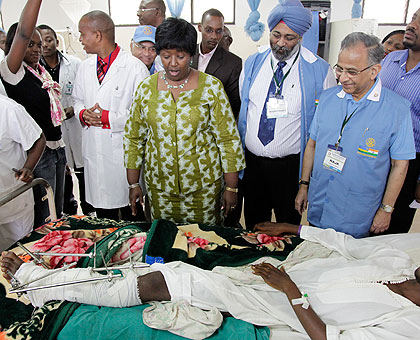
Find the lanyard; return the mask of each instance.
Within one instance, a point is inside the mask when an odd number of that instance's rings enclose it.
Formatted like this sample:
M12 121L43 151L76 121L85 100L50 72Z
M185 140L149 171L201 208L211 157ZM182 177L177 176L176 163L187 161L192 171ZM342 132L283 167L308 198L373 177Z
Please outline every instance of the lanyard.
M271 61L271 66L273 71L273 75L276 86L276 94L280 94L278 92L284 81L289 74L293 66L297 60L299 56L300 50L297 53L292 65L280 81L277 78L274 68L272 60Z
M347 113L346 115L342 123L342 124L339 136L336 144L335 145L336 149L338 149L340 143L342 138L344 128L349 121L352 117L358 108L356 108L351 114L349 117Z

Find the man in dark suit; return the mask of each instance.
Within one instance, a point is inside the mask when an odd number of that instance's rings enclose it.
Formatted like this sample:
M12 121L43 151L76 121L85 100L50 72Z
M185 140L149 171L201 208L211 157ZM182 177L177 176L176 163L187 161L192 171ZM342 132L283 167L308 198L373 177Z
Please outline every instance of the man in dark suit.
M203 13L201 22L197 27L202 36L202 41L197 47L197 52L192 61L192 67L206 73L214 76L222 82L230 102L234 116L237 117L240 109L239 84L239 76L242 69L242 62L241 58L232 53L227 51L220 46L219 43L223 36L224 30L224 18L222 13L216 9L210 9Z
M212 75L220 80L228 97L235 119L237 118L240 110L241 103L239 93L239 78L242 68L242 62L241 58L226 50L219 44L224 34L224 16L218 9L209 9L203 13L201 22L197 27L202 36L202 41L197 46L197 51L192 61L192 67L208 74ZM238 203L235 210L230 211L224 222L225 226L236 227L240 227L239 221L241 216L242 208L243 194L240 181L238 182Z

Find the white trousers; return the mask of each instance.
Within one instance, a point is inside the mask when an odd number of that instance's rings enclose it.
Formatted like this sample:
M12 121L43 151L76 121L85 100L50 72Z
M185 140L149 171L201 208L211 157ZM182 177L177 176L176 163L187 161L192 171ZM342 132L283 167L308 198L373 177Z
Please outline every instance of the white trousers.
M12 222L0 224L0 252L7 249L16 242L23 238L32 231L33 227L34 219L34 209L32 208L25 213L20 217L16 219Z
M152 271L160 271L164 276L172 301L187 301L190 305L207 310L215 308L221 311L227 311L236 318L258 325L267 326L286 324L302 329L285 295L269 286L263 282L245 286L236 284L227 276L195 267L181 262L177 261L165 264L154 263L150 268L123 271L125 279L115 279L110 282L106 280L95 283L87 283L33 291L26 293L34 306L40 306L50 300L64 300L101 306L118 307L126 307L143 304L138 296L137 279L139 275L144 275ZM91 272L85 268L80 268L63 271L38 281L34 285L41 285L103 276L103 275ZM21 265L15 276L22 282L27 282L48 272L49 271L32 263Z

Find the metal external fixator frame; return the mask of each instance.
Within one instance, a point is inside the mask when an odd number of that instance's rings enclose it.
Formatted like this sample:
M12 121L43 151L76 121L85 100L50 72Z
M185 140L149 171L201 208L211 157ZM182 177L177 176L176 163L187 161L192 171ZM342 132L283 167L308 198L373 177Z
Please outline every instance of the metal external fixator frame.
M127 244L128 251L130 255L129 258L130 263L128 265L124 265L108 267L108 266L96 268L94 264L94 267L89 269L94 272L106 271L113 270L119 270L130 269L132 270L136 268L142 268L149 267L150 265L146 263L134 263L132 259L132 253L130 248ZM101 254L103 261L104 265L106 263L103 254L101 250Z
M61 271L64 271L75 265L76 265L77 262L73 262L71 263L63 266L63 267L56 269L50 270L44 275L38 278L27 282L23 284L20 284L19 280L15 277L10 274L12 273L7 273L18 283L13 286L13 285L11 286L15 289L20 289L24 288L30 284L50 276L55 274Z
M14 293L19 294L26 293L26 292L38 290L58 287L62 286L79 284L107 280L111 281L112 279L117 278L122 278L124 277L122 273L117 273L117 274L110 272L107 275L107 276L95 278L90 278L65 282L51 284L40 286L32 287L28 287L20 289L13 289L9 290L9 293L13 294Z
M35 251L34 254L40 256L53 256L57 257L64 256L85 257L93 258L95 254L91 253L61 253L47 252L43 252Z
M56 257L63 256L85 257L93 258L94 260L94 267L96 264L96 243L94 243L94 249L93 253L61 253L47 252L31 251L26 247L19 242L17 242L17 245L33 258L35 263L40 264L41 264L44 268L49 269L45 262L42 258L41 256L58 256Z
M69 256L81 256L93 258L94 262L94 267L88 268L94 272L106 271L108 275L101 277L91 278L71 281L51 284L40 286L27 287L28 285L64 270L66 270L77 263L74 262L64 266L61 268L53 270L49 270L46 274L38 278L25 283L20 283L16 277L11 273L8 275L12 277L12 289L9 290L10 295L15 293L19 295L31 291L37 290L77 284L88 283L99 281L108 280L110 281L116 278L122 278L125 276L121 273L113 273L112 270L118 270L140 268L151 266L145 263L133 263L130 255L130 259L130 264L112 267L108 267L103 254L102 251L100 253L105 267L96 268L96 242L94 245L94 250L93 254L69 254ZM52 256L66 256L66 254L54 253L34 253L30 251L25 247L19 243L17 244L32 257L40 263L43 264L42 259L38 255L48 255L55 254ZM131 250L129 249L130 254L131 254Z
M42 265L44 268L49 269L49 268L43 259L39 256L30 251L29 249L19 242L15 243L24 251L33 258L35 263L38 264Z

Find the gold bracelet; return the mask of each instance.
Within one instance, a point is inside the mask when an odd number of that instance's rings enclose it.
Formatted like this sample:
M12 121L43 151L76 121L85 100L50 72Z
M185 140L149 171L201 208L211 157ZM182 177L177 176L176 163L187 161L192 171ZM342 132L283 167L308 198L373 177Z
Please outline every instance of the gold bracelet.
M226 191L235 192L233 193L238 193L238 188L234 188L226 186L225 189Z
M132 189L140 186L139 183L134 183L132 184L131 184L127 187L130 189Z

